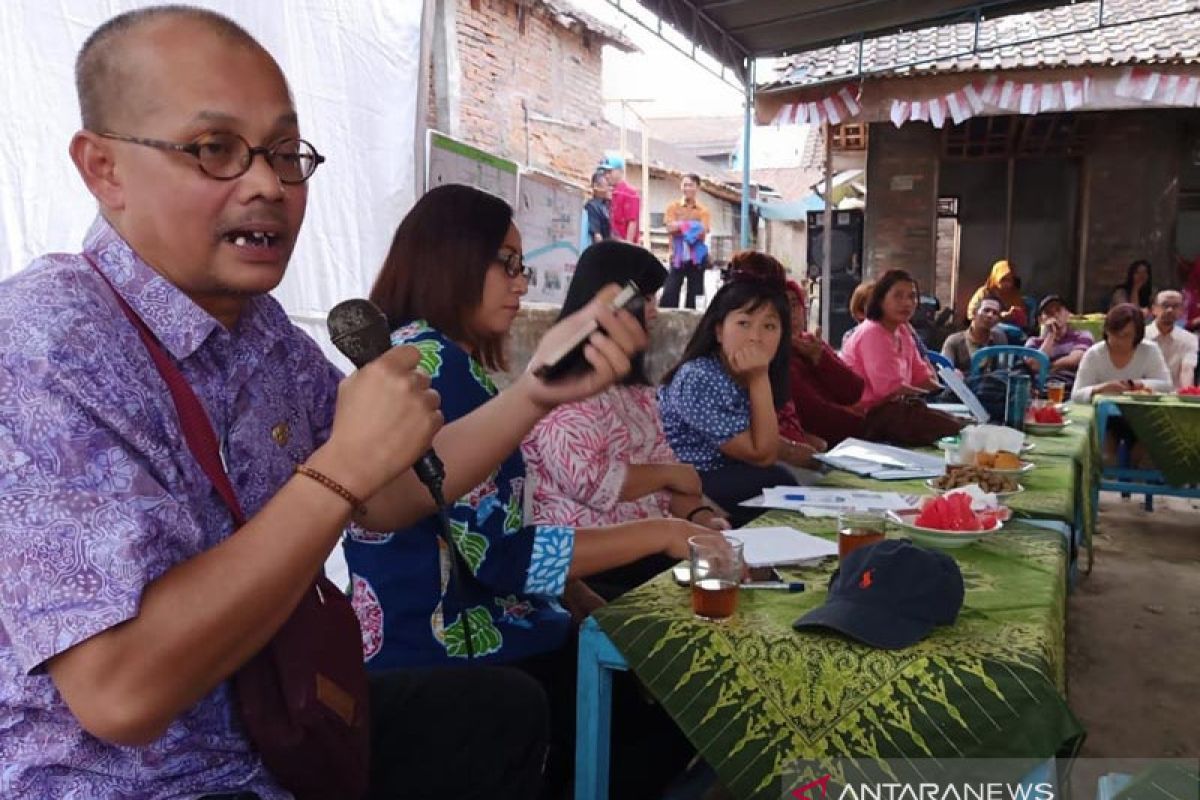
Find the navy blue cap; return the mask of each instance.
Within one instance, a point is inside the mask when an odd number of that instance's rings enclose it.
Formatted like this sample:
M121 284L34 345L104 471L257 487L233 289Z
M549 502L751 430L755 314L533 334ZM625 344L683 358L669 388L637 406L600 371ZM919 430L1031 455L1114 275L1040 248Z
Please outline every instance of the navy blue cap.
M792 625L797 630L820 628L831 629L874 647L885 649L901 649L917 643L939 625L949 625L955 621L964 599L964 584L960 570L954 559L944 553L919 547L907 540L886 540L857 549L848 555L832 578L825 604L809 612Z

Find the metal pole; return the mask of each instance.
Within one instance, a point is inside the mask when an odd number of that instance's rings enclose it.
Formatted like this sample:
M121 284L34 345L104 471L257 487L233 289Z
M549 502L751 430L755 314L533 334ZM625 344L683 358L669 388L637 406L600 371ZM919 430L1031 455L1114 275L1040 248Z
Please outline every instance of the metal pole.
M748 249L750 245L750 205L751 139L755 97L755 60L748 59L747 77L744 94L744 109L742 155L742 182L740 220L741 226L740 249Z
M824 339L828 341L831 334L830 319L832 300L831 294L832 272L832 246L833 202L832 198L833 186L833 129L831 123L824 124L825 145L825 205L823 214L821 300L821 328ZM866 276L864 268L863 274L864 280Z

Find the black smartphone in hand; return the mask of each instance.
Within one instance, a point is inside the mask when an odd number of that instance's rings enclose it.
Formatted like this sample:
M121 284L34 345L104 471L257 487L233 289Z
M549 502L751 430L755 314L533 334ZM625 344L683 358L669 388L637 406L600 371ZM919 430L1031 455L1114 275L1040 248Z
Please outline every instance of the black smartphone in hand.
M534 370L534 375L540 379L549 382L573 374L584 372L590 367L584 354L584 349L591 335L600 329L598 323L593 319L548 359L546 363ZM613 300L611 305L613 309L624 309L634 313L644 300L640 289L635 282L629 281Z

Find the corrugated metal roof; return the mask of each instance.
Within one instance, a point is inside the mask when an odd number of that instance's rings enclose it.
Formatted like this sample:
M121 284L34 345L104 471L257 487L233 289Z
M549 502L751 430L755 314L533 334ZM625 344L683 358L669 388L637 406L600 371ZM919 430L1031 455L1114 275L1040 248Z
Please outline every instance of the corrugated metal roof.
M975 44L976 24L969 22L889 35L863 42L861 71L875 76L932 74L1042 68L1067 68L1145 64L1200 64L1200 0L1104 0L1103 5L1103 27L1099 27L1101 2L1090 0L1063 7L982 21ZM859 46L855 42L803 53L781 62L777 74L759 85L759 91L824 83L855 77L859 72Z

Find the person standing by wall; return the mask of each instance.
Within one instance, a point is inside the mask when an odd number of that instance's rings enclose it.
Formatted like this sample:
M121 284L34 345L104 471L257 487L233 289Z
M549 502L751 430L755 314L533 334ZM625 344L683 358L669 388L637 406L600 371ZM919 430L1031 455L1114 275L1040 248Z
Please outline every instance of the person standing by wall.
M608 171L608 182L611 187L611 214L613 234L614 238L640 245L640 225L641 197L635 188L625 181L625 159L619 155L609 154L600 165Z
M665 308L679 308L680 291L686 279L686 307L693 310L696 306L696 298L704 292L703 274L709 260L709 253L706 241L711 229L711 219L709 210L697 200L701 180L697 174L686 174L681 181L681 198L667 205L664 216L664 222L671 239L670 270L666 279L660 305Z
M593 174L591 179L592 197L585 205L583 211L582 230L580 253L592 244L613 238L611 211L611 201L612 193L607 170L599 167Z

